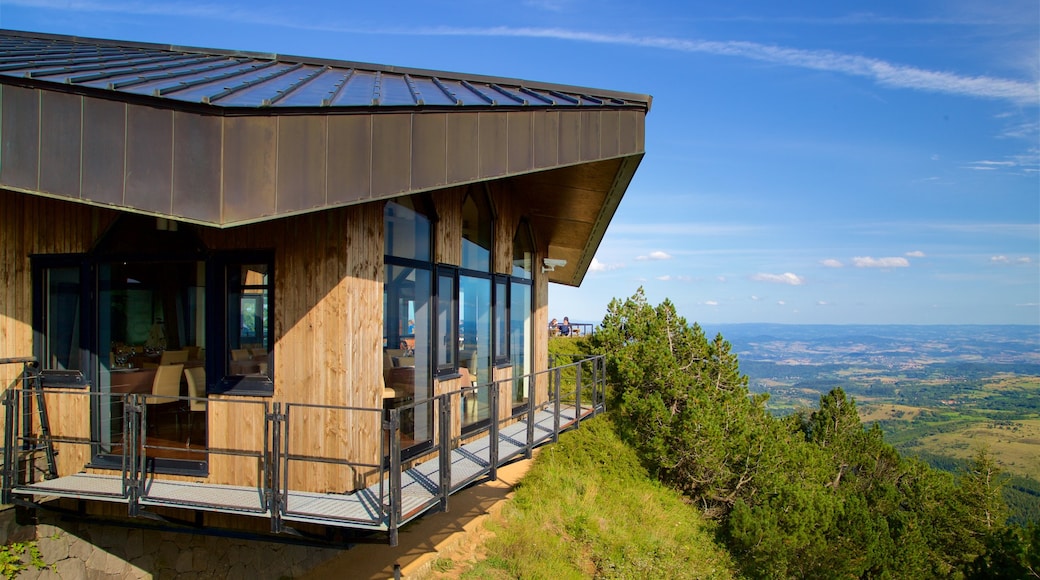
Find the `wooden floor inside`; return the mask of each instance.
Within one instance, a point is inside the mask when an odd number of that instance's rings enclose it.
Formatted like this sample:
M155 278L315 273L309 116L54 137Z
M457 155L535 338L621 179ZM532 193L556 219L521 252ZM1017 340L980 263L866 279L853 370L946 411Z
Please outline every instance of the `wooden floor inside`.
M315 493L290 490L286 492L285 507L279 515L283 521L372 530L388 530L388 521L380 506L388 503L389 483L385 478L382 483L350 494ZM166 480L150 477L145 480L140 506L163 506L272 517L270 506L265 505L265 490L255 487L242 487ZM16 487L13 493L35 497L38 502L47 496L128 503L128 497L120 474L91 474L81 473ZM440 505L440 460L436 457L401 472L401 525ZM450 467L452 493L487 475L491 467L490 435L486 435L451 450ZM527 446L528 427L526 418L500 429L498 436L498 467L524 453ZM554 430L554 414L545 410L535 413L533 446L551 441ZM579 411L572 405L561 408L560 427L562 431L594 413L593 409L584 407Z

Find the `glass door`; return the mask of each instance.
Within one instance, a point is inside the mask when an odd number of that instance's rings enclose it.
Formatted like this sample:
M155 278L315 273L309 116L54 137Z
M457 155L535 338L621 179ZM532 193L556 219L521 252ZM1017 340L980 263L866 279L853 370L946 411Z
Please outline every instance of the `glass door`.
M146 404L147 456L159 461L153 465L179 469L201 469L205 466L207 437L206 405L204 401L191 401L184 397L205 397L205 263L200 261L111 261L98 264L97 342L98 364L97 388L101 394L95 427L99 430L103 453L120 453L122 443L121 402L125 394L144 394Z

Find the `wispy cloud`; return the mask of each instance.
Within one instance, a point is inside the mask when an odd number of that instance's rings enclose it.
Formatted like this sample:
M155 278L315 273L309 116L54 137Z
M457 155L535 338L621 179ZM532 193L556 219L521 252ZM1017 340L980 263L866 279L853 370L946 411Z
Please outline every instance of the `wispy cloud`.
M788 272L782 274L758 273L751 276L751 279L755 281L759 281L792 285L796 286L805 284L804 278L793 273Z
M904 254L908 257L917 258L923 258L927 255L922 251L916 250L915 251L911 251Z
M909 267L910 263L906 258L900 257L889 257L875 258L867 256L868 257L853 257L853 263L856 267L863 268L896 268Z
M668 260L672 258L671 254L661 251L655 251L647 255L641 255L635 258L638 261L653 261Z
M703 304L707 306L718 306L720 302L713 300L708 300L703 303Z
M990 258L990 262L996 264L1008 264L1029 265L1034 261L1029 256L1023 256L1013 259L1012 259L1005 255L995 255Z
M841 268L845 265L842 262L836 259L826 259L819 262L824 266L830 268Z
M624 264L617 263L613 264L608 264L601 262L598 258L594 257L589 267L589 272L602 272L616 270L624 267Z
M97 2L70 0L6 0L8 4L66 11L195 17L232 22L260 23L298 29L360 34L397 35L506 37L548 39L597 44L643 47L670 51L740 58L773 64L828 72L869 79L881 86L1034 104L1038 101L1036 82L980 75L974 76L926 69L859 55L852 55L826 50L810 50L742 41L716 41L660 36L643 36L624 33L605 33L559 28L525 27L463 27L443 26L421 27L364 27L320 19L307 20L282 13L204 3ZM561 6L560 0L533 0L543 7Z

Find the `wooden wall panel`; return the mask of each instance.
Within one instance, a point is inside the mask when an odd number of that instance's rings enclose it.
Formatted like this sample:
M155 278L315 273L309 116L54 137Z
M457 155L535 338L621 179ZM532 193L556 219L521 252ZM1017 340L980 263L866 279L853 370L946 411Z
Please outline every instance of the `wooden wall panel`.
M512 270L513 248L513 242L522 212L514 192L505 182L494 182L489 186L492 202L497 211L497 218L495 222L494 241L494 255L493 260L495 273L511 274Z
M437 191L432 195L438 220L435 225L434 244L434 262L459 266L461 262L461 243L462 205L466 189L461 187Z
M31 356L33 344L32 327L32 281L30 255L81 253L89 250L99 232L104 230L115 218L114 212L72 203L0 190L0 358ZM83 398L48 396L53 428L71 436L81 436L89 431L89 416ZM82 470L86 450L80 446L64 446L58 465L63 474ZM0 365L0 388L5 389L15 383L22 370L22 365Z
M269 224L258 224L226 231L204 230L204 240L210 247L233 248L263 248L279 242L275 255L275 337L274 360L275 391L272 402L381 409L383 244L382 231L382 204L376 203L295 217ZM298 407L290 408L290 451L303 455L327 455L369 464L378 464L380 412ZM349 491L369 476L371 469L356 469L314 462L291 462L289 473L291 487L316 491ZM233 478L235 473L224 473L224 467L215 463L210 470L210 480ZM226 469L241 469L229 461Z
M532 331L535 335L533 359L533 368L536 373L548 367L548 333L544 331L548 326L549 319L548 282L548 274L541 271L537 264L541 264L543 258L547 255L546 248L542 247L536 252L532 298L534 312L532 323ZM546 372L537 375L534 387L534 398L536 405L548 400L547 393L549 385L549 376Z

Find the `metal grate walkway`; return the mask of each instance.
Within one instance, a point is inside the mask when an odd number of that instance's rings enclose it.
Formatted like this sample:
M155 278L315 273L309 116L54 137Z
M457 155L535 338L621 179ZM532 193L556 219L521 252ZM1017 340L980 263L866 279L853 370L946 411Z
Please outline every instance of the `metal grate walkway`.
M388 530L389 524L383 508L386 498L380 498L380 489L388 493L389 481L349 494L336 494L289 491L285 494L284 508L277 516L284 521L371 530ZM263 488L208 484L147 478L139 499L140 505L185 508L222 513L274 517ZM26 496L57 497L131 503L129 487L121 475L81 473L15 487L14 493ZM440 460L436 457L403 471L401 478L401 525L439 505ZM489 472L491 467L491 441L488 435L451 450L450 467L452 493ZM498 430L498 467L524 453L527 447L528 427L525 419ZM555 420L552 412L544 410L535 413L533 447L552 440ZM576 406L567 406L560 409L560 430L564 429L595 413L595 408L582 406L579 418Z

